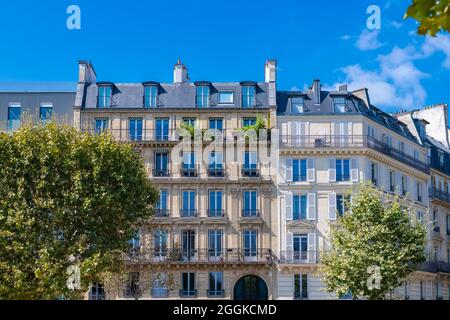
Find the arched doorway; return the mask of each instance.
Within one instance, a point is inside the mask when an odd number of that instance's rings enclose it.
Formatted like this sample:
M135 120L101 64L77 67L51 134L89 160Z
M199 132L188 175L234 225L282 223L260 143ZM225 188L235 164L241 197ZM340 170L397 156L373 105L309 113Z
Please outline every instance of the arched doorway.
M252 275L248 275L243 277L237 281L234 287L234 300L268 300L268 289L266 284L264 280L257 276Z

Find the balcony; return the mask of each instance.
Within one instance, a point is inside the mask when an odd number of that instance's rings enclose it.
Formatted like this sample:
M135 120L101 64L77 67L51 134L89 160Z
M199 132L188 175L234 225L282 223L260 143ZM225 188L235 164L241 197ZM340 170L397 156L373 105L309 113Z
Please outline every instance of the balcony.
M221 218L225 216L225 211L221 209L208 209L208 217L215 218Z
M429 165L425 162L423 162L381 141L366 135L338 135L308 136L282 135L280 138L280 147L283 148L362 148L366 147L387 155L396 160L428 174L429 172Z
M420 271L432 273L443 273L450 274L450 263L442 261L426 261L421 263L417 266L417 270Z
M104 131L108 132L115 138L120 141L134 142L141 143L150 143L155 142L160 143L173 142L177 142L181 139L177 131L172 129L170 130L145 129L137 130L131 130L127 128L123 129L107 129L103 130L92 128L85 128L81 131L93 134L99 134Z
M197 177L198 175L198 169L196 166L192 166L182 165L184 166L180 169L180 173L182 177Z
M207 171L209 177L224 177L225 175L225 170L222 168L216 167L218 168L208 168Z
M195 289L180 289L179 292L180 298L196 298L197 296L197 290Z
M199 216L198 215L198 210L196 209L180 209L180 216L184 218L195 217Z
M281 251L280 254L279 260L280 264L314 264L318 263L318 252L316 251L294 251L290 250L292 251Z
M220 290L211 290L207 289L206 291L207 297L212 298L223 298L225 295L225 291L224 289Z
M259 166L253 165L244 165L241 169L241 173L243 177L260 177L260 171Z
M196 263L221 264L227 263L234 264L238 263L247 264L265 264L275 262L271 249L242 249L238 248L222 249L202 249L186 250L182 248L173 248L169 249L165 248L164 250L157 250L153 249L141 250L138 257L132 260L127 256L129 262L141 264L150 263L162 263L183 264Z
M89 292L89 300L106 300L106 296L105 292L99 292L97 293Z
M450 205L450 193L446 192L442 190L438 190L434 188L430 188L429 192L431 197L446 203Z
M159 218L165 218L169 217L169 211L168 209L164 209L159 208L155 209L155 212L154 217Z
M153 169L152 172L152 176L155 177L169 177L170 175L169 169Z
M261 217L260 216L260 211L257 209L242 209L242 217L248 219L252 219Z

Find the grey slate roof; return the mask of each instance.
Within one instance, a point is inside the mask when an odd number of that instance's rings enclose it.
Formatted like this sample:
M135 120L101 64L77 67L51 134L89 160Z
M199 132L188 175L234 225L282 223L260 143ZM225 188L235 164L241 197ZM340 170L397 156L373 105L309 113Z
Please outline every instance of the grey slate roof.
M170 83L159 84L158 107L165 108L195 108L195 101L196 85L193 83L180 83L176 84ZM117 83L113 85L112 108L143 108L144 87L142 83ZM211 83L210 92L210 108L218 107L223 108L241 108L241 87L240 83ZM268 83L256 83L256 108L269 108L268 97ZM98 84L88 84L86 90L83 106L85 109L97 107ZM234 91L234 105L218 105L218 91Z
M277 114L280 115L288 114L290 110L290 97L300 96L304 96L304 105L307 112L303 115L333 114L340 115L334 111L333 97L347 97L347 109L346 113L358 113L364 115L380 124L413 141L419 143L415 136L409 131L406 125L391 115L383 111L372 105L368 105L361 99L350 92L344 91L327 91L321 90L321 101L320 105L314 105L313 92L309 91L304 92L298 91L277 91Z

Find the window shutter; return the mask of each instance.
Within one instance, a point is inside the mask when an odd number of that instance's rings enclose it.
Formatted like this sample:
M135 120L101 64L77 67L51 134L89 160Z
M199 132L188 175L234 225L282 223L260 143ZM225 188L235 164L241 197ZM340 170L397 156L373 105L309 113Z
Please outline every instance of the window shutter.
M336 220L336 209L337 211L336 205L337 207L336 193L332 192L328 194L328 206L329 216L329 220Z
M349 143L351 140L351 138L353 134L353 124L352 122L348 122L348 131L347 133L349 137L349 141L348 139Z
M308 258L310 263L315 263L316 261L316 234L314 233L309 233L308 236Z
M293 197L292 193L287 193L285 196L285 204L286 216L286 220L293 220Z
M287 232L286 235L286 257L288 261L292 261L293 259L293 235L291 232Z
M281 129L282 143L288 143L288 127L289 123L282 123Z
M355 158L353 159L351 159L351 181L354 182L358 182L359 180L358 172L359 170L359 160Z
M402 190L402 185L401 183L402 179L401 181L402 174L399 173L401 172L396 172L396 181L397 179L396 184L397 184L396 187L396 192L399 194L401 194Z
M293 162L292 158L286 158L285 165L285 178L286 182L292 182L293 178Z
M308 193L307 202L308 202L307 219L308 220L316 220L316 194L314 193Z
M307 159L307 181L310 182L314 182L315 180L315 160L311 158L309 159Z
M336 180L336 159L332 158L330 159L329 160L329 168L328 172L329 178L329 182L335 182Z

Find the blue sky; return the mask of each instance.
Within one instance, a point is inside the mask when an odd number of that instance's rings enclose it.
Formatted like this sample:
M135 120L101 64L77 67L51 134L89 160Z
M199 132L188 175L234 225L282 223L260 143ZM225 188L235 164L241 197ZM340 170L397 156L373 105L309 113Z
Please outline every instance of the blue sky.
M339 83L347 82L352 90L366 85L371 90L372 102L388 111L416 108L424 105L450 101L450 35L441 35L435 39L415 36L416 23L412 20L403 21L402 17L410 0L353 0L337 1L323 0L235 1L200 0L192 1L135 1L78 0L64 1L30 1L17 0L2 3L0 13L1 40L0 61L0 87L8 87L8 82L77 82L77 61L81 59L93 61L99 79L120 82L138 82L148 80L171 82L173 65L179 57L188 66L191 80L229 81L263 80L263 63L269 58L279 59L278 88L282 90L303 89L315 78L320 78L325 87L333 87ZM81 7L81 30L67 30L66 25L66 9L71 3ZM369 31L366 26L367 6L375 4L381 8L381 31Z

